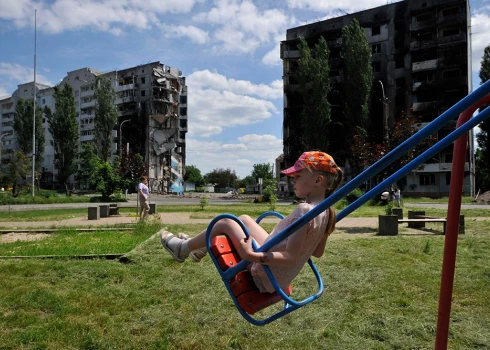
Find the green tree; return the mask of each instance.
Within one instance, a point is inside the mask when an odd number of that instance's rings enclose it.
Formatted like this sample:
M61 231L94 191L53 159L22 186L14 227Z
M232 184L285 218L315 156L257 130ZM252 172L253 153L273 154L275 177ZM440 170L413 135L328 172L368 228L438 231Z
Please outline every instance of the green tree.
M80 166L76 173L76 179L78 183L82 184L86 184L87 186L91 186L91 180L97 176L97 170L101 162L100 158L96 154L92 145L87 143L82 145L82 150L79 155L79 162Z
M265 180L274 178L273 177L273 172L272 165L268 163L263 163L259 164L254 164L251 176L256 181L253 183L257 183L258 179L261 178L265 181Z
M33 123L34 110L33 107L34 104L32 100L25 100L21 99L17 102L14 114L14 123L13 127L16 135L20 151L26 155L32 153ZM36 143L35 152L36 160L35 169L38 170L42 167L45 142L44 130L42 126L42 108L36 105L36 116L35 131Z
M196 166L190 165L189 166L185 166L185 170L184 181L195 183L196 186L203 186L204 184L204 180L201 174L201 172Z
M19 182L24 183L26 178L29 173L29 161L25 154L20 151L16 151L13 156L8 166L7 175L8 182L12 185L12 195L17 197L18 193L18 186Z
M226 187L233 187L237 178L235 171L228 169L219 168L212 171L204 176L207 183L215 184L215 186L223 188Z
M112 84L111 80L102 77L96 79L96 88L94 94L96 101L94 124L95 124L94 134L95 148L98 154L105 163L109 160L111 152L111 148L114 142L113 131L115 125L116 125L118 116L115 101L117 96Z
M373 74L371 64L371 49L368 43L366 35L363 29L357 20L353 19L351 23L342 28L342 43L341 54L344 64L343 73L342 94L343 108L346 126L344 125L347 132L345 140L349 144L354 134L365 133L367 126L369 110L368 104L373 78Z
M479 148L476 153L475 168L476 166L475 177L476 187L482 191L486 191L490 190L490 120L486 119L479 125L480 131L477 135L477 141ZM485 48L481 63L481 68L479 74L480 79L482 84L490 80L490 44ZM480 111L485 108L485 107L480 108Z
M303 101L302 112L301 110L302 129L299 147L295 147L297 154L291 155L295 158L299 157L301 150L320 149L325 151L329 149L328 134L328 130L331 120L331 109L328 97L330 90L330 80L329 75L330 69L328 61L329 57L329 50L325 39L322 35L312 50L304 38L300 38L300 42L299 46L300 56L298 63L297 80L298 78L299 88Z
M140 177L145 174L146 170L144 160L140 154L136 153L131 153L124 152L119 162L119 175L124 179L128 180L128 186L135 185L138 183Z
M72 87L66 83L61 87L57 85L54 89L55 109L54 113L46 106L44 112L47 119L48 129L53 138L54 156L54 163L55 167L58 171L58 182L64 185L66 193L68 194L67 179L76 172L77 166L76 159L78 152L78 143L79 139L77 117L75 102Z

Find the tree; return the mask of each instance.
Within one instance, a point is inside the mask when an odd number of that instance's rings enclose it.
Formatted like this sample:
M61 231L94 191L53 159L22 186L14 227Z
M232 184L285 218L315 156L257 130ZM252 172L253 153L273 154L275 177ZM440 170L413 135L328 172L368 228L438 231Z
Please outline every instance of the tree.
M235 172L228 168L229 169L218 168L209 173L205 175L205 179L207 183L215 184L215 186L224 188L225 187L233 187L237 178Z
M253 166L253 170L251 174L251 177L255 179L255 183L257 183L258 179L261 178L265 180L271 179L273 178L273 174L272 165L268 163L262 163L260 164L254 164Z
M342 93L343 109L345 118L346 140L349 143L354 134L365 133L367 125L369 111L368 106L368 102L373 79L373 74L371 64L371 49L368 43L366 35L364 31L357 20L353 19L351 23L342 28L342 45L341 54L344 63L343 74Z
M354 135L352 139L350 148L351 154L351 165L356 173L361 172L365 167L373 164L393 149L417 132L413 125L419 122L419 118L410 113L403 112L399 119L393 124L389 131L389 139L387 143L375 143L369 140L363 135ZM432 135L414 147L387 167L385 171L390 174L395 172L415 158L424 151L436 142L436 136Z
M96 154L92 145L86 143L82 145L82 150L79 155L79 162L80 166L76 173L76 179L79 184L85 184L89 186L91 185L91 179L96 177L97 170L102 161L98 158Z
M477 135L477 141L479 148L476 154L476 158L475 165L476 169L475 174L476 187L483 191L490 190L490 176L488 175L490 171L490 120L488 119L479 124L480 131ZM481 63L481 68L479 74L481 80L480 85L490 80L490 44L485 48ZM480 110L480 113L485 107L484 105Z
M117 109L115 102L117 96L110 79L104 78L97 78L96 83L96 88L94 94L96 101L94 124L95 124L94 134L95 148L98 154L104 162L108 161L110 157L111 149L114 143L113 130L118 118Z
M196 184L196 186L203 186L204 184L204 180L201 174L201 172L196 166L190 165L189 166L185 166L185 170L184 181L191 182Z
M23 180L21 181L24 182L29 172L29 161L25 154L21 151L16 151L13 156L8 166L7 175L8 180L12 185L12 195L16 197L18 193L17 190L19 180Z
M136 185L140 177L146 173L146 169L143 157L137 153L132 153L124 152L120 160L119 167L119 175L124 179L128 180L130 184Z
M68 194L67 180L77 169L76 159L78 152L78 142L79 138L76 107L72 87L66 83L62 87L58 86L54 87L55 110L54 114L48 107L45 107L45 115L47 119L48 129L53 138L54 158L54 163L55 167L58 171L58 182L64 185L66 193Z
M300 43L298 47L300 52L297 75L299 85L299 89L303 100L303 105L301 114L302 128L299 147L294 147L297 154L290 154L295 158L299 157L301 150L318 149L327 151L329 146L328 137L328 128L330 124L331 110L328 95L330 90L329 65L328 61L329 57L329 50L325 39L322 35L312 50L304 38L300 38Z
M34 111L33 107L34 103L32 100L25 100L21 99L17 102L14 114L14 123L13 127L16 134L20 151L26 155L32 152L33 124ZM42 126L42 109L36 105L36 112L35 133L36 143L35 152L36 160L35 169L38 170L42 167L45 139L44 130Z

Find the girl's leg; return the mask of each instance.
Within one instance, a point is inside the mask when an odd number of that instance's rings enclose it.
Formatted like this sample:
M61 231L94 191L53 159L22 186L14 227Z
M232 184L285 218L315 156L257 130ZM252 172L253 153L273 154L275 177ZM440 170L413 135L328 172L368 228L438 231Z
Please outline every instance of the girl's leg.
M238 248L238 242L246 236L239 224L235 221L231 219L222 219L215 224L211 232L211 238L220 235L227 235L231 240L235 247ZM248 215L243 215L238 218L242 221L249 231L250 235L255 239L259 246L262 245L268 236L268 233ZM188 241L188 247L192 250L204 247L206 246L206 229L193 238Z
M161 238L163 247L173 256L175 260L182 262L185 260L191 251L202 248L206 246L206 229L196 236L184 242L184 240L177 238L172 234L165 231ZM245 234L239 224L235 221L231 219L222 219L215 224L211 232L211 238L220 235L226 235L238 251L239 241L245 237ZM251 236L255 239L259 246L263 244L268 236L268 233L258 224L253 219L246 215L244 215L239 217L247 228Z

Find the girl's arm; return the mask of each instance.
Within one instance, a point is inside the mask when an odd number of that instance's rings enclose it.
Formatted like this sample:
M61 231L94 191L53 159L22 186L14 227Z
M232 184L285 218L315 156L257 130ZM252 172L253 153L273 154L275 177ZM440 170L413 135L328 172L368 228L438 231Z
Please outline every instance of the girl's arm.
M325 234L322 239L317 246L312 254L315 257L320 258L323 254L325 249L328 236Z
M252 247L252 239L243 239L240 241L239 254L245 260L256 263L265 264L271 266L289 266L294 264L302 247L307 231L310 225L309 223L296 231L289 237L285 251L263 252L255 252Z

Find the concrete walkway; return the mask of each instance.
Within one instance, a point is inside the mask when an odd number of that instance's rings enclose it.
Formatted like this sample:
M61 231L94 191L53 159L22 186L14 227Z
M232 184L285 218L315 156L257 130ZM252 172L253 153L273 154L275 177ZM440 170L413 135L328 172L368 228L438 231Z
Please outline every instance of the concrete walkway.
M138 219L134 216L122 215L112 216L106 218L101 218L98 220L88 220L87 217L79 217L57 221L10 222L0 222L0 227L15 229L30 228L45 228L83 226L103 226L110 227L119 224L129 224L136 223ZM161 213L156 215L158 215L163 224L206 224L210 222L210 219L190 219L191 213ZM346 217L337 224L337 228L349 228L353 227L366 228L377 228L378 222L378 218L350 218ZM268 223L277 223L279 219L275 218L266 218L261 222Z

